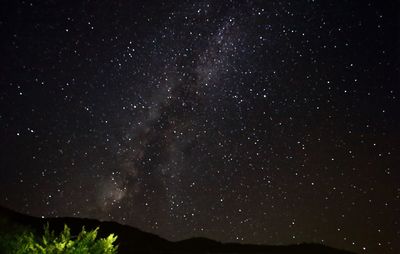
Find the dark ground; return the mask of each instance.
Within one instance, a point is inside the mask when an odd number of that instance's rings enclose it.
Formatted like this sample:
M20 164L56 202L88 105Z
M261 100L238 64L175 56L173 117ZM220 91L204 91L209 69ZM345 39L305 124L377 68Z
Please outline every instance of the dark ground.
M71 228L72 235L76 235L81 230L82 226L89 230L99 227L99 236L104 237L112 233L117 234L118 253L122 254L127 253L225 253L255 253L278 254L339 254L351 254L351 252L336 249L318 244L313 244L305 243L297 245L279 246L255 245L250 245L227 243L222 243L206 238L193 238L176 242L172 242L164 239L154 234L148 233L132 227L123 225L113 222L103 222L91 219L73 218L38 218L21 214L5 208L0 207L0 234L12 230L12 227L16 225L28 227L40 233L43 229L43 225L49 222L51 228L57 232L63 229L65 223Z

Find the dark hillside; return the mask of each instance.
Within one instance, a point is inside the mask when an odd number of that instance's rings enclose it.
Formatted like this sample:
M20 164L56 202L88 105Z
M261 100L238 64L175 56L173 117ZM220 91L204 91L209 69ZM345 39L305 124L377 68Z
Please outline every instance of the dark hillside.
M119 246L119 253L123 254L134 253L254 253L279 254L352 254L350 252L339 250L318 244L306 244L283 246L250 245L246 244L222 243L206 238L193 238L177 242L171 242L151 233L144 232L136 228L112 222L104 222L92 219L72 218L39 218L21 214L5 208L0 207L0 233L8 232L14 229L23 227L32 229L41 234L44 225L48 222L51 228L57 232L62 230L65 223L71 228L72 234L77 234L83 226L88 230L100 227L99 234L102 238L114 232L118 237L117 242Z

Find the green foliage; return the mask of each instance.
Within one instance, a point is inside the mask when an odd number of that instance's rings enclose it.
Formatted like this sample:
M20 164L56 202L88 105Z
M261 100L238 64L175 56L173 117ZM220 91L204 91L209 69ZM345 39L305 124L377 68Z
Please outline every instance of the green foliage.
M50 231L49 227L47 224L44 229L44 234L39 237L37 236L31 231L26 230L18 233L0 233L0 246L1 250L6 250L6 253L19 254L90 254L117 254L117 247L113 245L117 237L112 234L105 238L101 238L97 239L98 229L90 231L86 231L84 227L83 227L81 232L75 237L71 236L70 228L65 224L63 231L59 235L55 235L54 231Z

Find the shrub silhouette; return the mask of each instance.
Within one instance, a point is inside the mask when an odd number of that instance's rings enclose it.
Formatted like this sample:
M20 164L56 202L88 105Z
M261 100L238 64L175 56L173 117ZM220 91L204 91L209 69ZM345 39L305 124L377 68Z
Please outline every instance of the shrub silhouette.
M117 254L117 246L113 246L117 237L112 234L105 238L101 238L97 239L98 228L87 232L83 226L81 231L76 237L72 236L69 227L65 224L63 231L58 235L49 229L48 223L44 228L44 234L41 236L37 236L31 231L27 231L27 230L12 234L4 234L0 235L0 246L5 253L22 254L90 254Z

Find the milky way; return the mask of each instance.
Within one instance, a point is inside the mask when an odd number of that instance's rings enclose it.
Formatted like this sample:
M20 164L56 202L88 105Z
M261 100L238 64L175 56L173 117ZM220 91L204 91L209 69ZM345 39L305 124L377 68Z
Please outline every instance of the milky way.
M389 1L380 4L376 1L248 1L128 1L65 3L24 1L2 5L0 18L1 40L0 136L1 144L0 204L22 212L38 216L75 216L117 221L154 233L171 240L202 236L222 241L264 244L289 244L305 242L317 242L362 253L395 253L399 251L400 178L399 169L399 75L398 4Z

